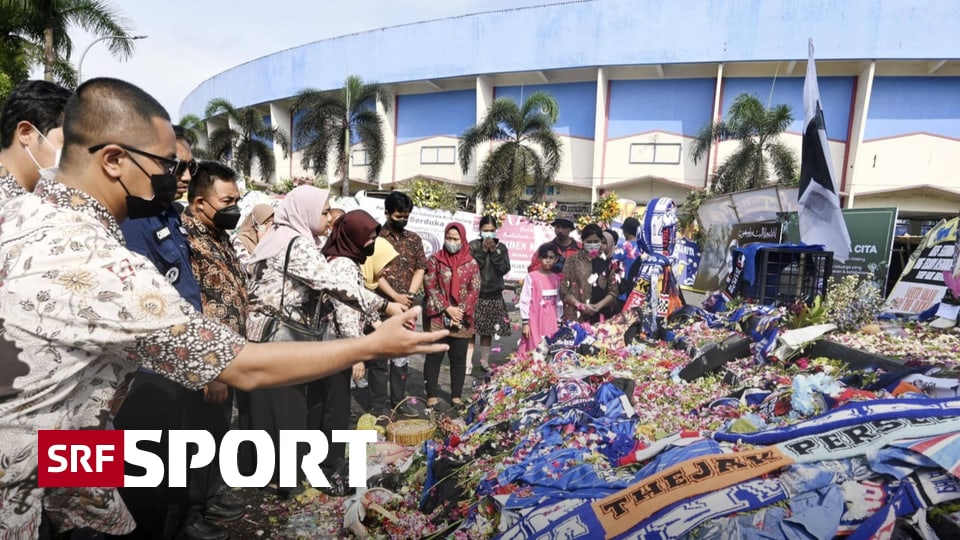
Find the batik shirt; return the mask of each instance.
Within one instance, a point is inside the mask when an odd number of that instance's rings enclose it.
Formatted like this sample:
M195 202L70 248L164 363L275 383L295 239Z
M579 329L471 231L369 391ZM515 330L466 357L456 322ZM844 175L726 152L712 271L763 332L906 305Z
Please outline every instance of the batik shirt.
M386 300L365 288L362 284L358 287L349 276L339 275L331 267L313 239L306 239L298 235L294 240L284 280L284 266L287 246L272 258L253 264L253 278L250 283L249 292L251 306L248 311L247 334L251 340L260 341L270 337L263 335L264 326L268 316L281 308L281 296L284 309L297 308L314 304L321 293L356 309L378 313L384 308ZM303 321L319 325L319 321L307 319ZM298 315L295 309L293 315Z
M394 290L399 294L418 291L409 291L413 274L417 271L427 269L427 263L422 241L419 235L406 229L398 235L384 226L381 231L380 236L388 240L397 251L398 255L384 271L383 276Z
M37 484L37 429L104 429L118 387L141 364L191 389L199 389L216 377L242 349L245 341L227 327L202 317L167 281L145 257L126 250L116 219L98 202L86 194L51 180L42 179L33 193L0 204L0 325L4 329L0 339L0 538L36 538L44 508L60 531L84 526L115 535L132 531L134 524L115 488L74 490L40 489Z
M182 216L183 224L187 232L187 240L190 245L190 262L194 276L198 281L201 293L203 312L206 316L225 324L239 333L245 335L248 298L246 280L246 275L232 246L228 234L220 230L211 230L187 209Z
M423 329L433 331L445 328L443 314L452 302L444 293L441 283L446 287L451 281L455 270L458 274L460 285L457 297L461 300L457 306L463 309L463 322L459 330L450 333L450 337L461 338L472 338L475 334L475 313L481 286L480 268L474 259L454 270L431 257L427 264L427 269L424 281L425 303Z
M349 338L362 336L364 327L379 320L379 311L371 306L362 305L367 296L359 293L359 289L365 289L364 280L360 266L351 259L344 257L338 257L329 261L330 269L334 277L342 282L342 287L347 290L353 289L357 291L356 295L361 299L361 309L357 309L348 304L336 299L332 300L335 310L328 331L332 332L337 338Z
M7 200L28 193L5 168L0 164L0 200Z
M563 276L560 289L561 298L564 302L563 321L575 321L585 322L597 318L581 312L574 306L567 304L571 300L586 304L590 303L595 287L599 286L604 289L608 295L616 297L617 293L617 284L612 280L608 280L603 274L594 271L594 260L588 257L586 251L581 251L565 262Z

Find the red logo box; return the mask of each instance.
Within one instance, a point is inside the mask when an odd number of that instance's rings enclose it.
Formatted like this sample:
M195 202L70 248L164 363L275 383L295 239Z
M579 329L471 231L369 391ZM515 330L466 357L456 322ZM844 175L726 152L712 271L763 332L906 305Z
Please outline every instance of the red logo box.
M124 432L119 430L38 430L38 487L122 487L124 480Z

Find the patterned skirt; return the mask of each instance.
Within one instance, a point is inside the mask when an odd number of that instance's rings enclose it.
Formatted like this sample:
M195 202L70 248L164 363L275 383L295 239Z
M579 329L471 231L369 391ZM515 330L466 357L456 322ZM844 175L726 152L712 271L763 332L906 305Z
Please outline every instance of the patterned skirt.
M501 296L496 298L479 298L476 307L475 318L476 334L483 336L491 336L498 335L502 337L511 335L511 325L505 302Z

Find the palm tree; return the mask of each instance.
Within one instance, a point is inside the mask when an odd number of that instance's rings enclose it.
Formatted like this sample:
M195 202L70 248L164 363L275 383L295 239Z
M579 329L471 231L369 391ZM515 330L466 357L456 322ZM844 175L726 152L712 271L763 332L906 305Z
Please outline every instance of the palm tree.
M530 95L521 106L509 98L500 98L494 101L482 122L467 129L460 137L458 152L463 173L467 175L473 156L473 151L478 145L489 142L499 142L479 168L475 191L485 203L493 201L515 205L528 185L533 184L533 201L540 201L557 173L562 159L561 141L552 129L558 118L559 108L556 99L544 92L538 91ZM539 154L531 145L539 146Z
M193 155L197 159L213 159L207 149L199 146L198 145L200 141L199 133L206 133L206 122L195 115L191 114L187 114L180 117L179 125L185 129L185 136L191 147Z
M262 113L252 107L236 109L227 99L215 98L208 103L205 112L206 118L223 115L227 117L227 125L210 133L207 148L210 158L226 162L231 159L246 178L250 177L253 162L256 158L262 178L269 179L273 172L275 163L273 151L265 141L271 141L280 145L286 155L289 150L289 142L286 134L280 129L264 124Z
M337 154L337 173L342 180L341 191L342 196L349 196L349 163L351 139L354 134L363 146L368 158L367 179L373 183L378 177L385 158L385 144L382 121L374 107L378 101L387 113L392 109L393 95L389 88L377 83L364 83L360 77L348 76L343 89L336 91L302 90L297 95L292 108L294 115L302 115L296 122L294 133L302 154L301 161L304 168L313 170L319 174L326 174L331 147L335 147Z
M779 137L794 120L789 106L781 104L767 109L755 95L741 94L732 103L727 120L709 124L701 129L693 143L692 156L695 164L707 154L715 142L723 140L739 140L739 147L724 163L718 166L712 180L712 192L727 193L763 187L770 182L771 170L777 182L783 184L794 184L797 174L797 159L793 151L779 141Z
M20 26L16 32L38 47L43 55L38 59L44 64L44 80L53 81L55 77L61 84L72 86L76 81L76 73L68 61L73 49L73 42L67 30L75 25L98 37L118 36L107 41L109 50L118 58L127 59L132 54L134 47L133 41L129 39L131 30L126 24L118 9L106 0L3 0L3 14L15 13Z

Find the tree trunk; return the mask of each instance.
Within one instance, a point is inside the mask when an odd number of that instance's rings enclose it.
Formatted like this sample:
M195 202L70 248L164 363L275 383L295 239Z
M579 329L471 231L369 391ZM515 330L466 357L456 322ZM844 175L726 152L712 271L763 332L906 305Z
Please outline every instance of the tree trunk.
M53 42L53 27L47 27L44 31L44 81L53 82L53 69L55 61Z
M350 120L348 119L346 123L346 126L343 131L343 163L340 164L340 168L343 172L343 177L340 186L340 197L350 197Z

